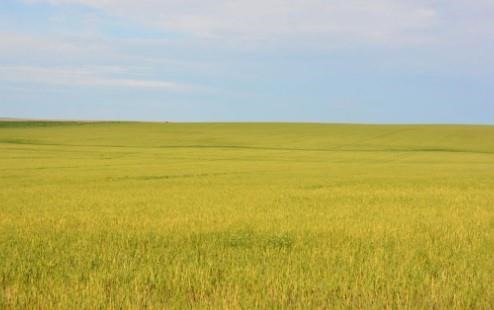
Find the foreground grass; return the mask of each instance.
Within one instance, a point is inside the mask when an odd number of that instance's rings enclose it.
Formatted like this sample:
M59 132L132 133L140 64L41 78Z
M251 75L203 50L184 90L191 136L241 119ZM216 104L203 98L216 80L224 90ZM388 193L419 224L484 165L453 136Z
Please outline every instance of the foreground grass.
M0 308L301 308L469 308L490 309L494 307L494 127L470 126L383 126L284 124L150 124L128 123L56 123L0 122Z

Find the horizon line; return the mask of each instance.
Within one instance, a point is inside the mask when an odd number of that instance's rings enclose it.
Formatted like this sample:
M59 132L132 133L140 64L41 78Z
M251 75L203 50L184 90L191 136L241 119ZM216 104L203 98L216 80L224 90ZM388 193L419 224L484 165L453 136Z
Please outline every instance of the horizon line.
M364 122L342 121L312 121L266 120L262 121L258 120L230 121L225 120L207 121L188 121L166 120L154 120L132 119L82 119L60 118L36 118L14 117L0 117L0 122L53 122L82 123L143 123L174 124L295 124L346 125L383 125L410 126L417 125L440 126L494 126L494 123L458 123L436 122L398 122L394 123L386 122Z

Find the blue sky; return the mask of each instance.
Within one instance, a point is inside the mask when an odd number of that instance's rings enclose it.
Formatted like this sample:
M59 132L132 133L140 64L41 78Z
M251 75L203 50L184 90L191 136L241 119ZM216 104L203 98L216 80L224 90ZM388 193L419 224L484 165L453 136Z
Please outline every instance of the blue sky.
M18 117L64 119L106 119L196 121L291 121L314 122L415 123L494 123L494 1L488 0L209 0L1 0L0 5L0 117Z

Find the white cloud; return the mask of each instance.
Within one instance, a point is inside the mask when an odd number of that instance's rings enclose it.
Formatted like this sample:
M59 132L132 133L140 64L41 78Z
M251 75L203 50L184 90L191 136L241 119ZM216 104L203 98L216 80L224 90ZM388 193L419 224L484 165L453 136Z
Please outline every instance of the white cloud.
M459 41L485 41L485 36L494 37L494 0L316 0L73 0L20 0L29 3L45 2L53 5L80 4L101 10L110 15L124 18L166 32L177 32L196 38L219 41L214 44L222 47L231 44L238 46L272 45L293 47L305 42L316 47L341 47L371 45L390 47L452 44Z
M107 42L93 38L83 38L71 36L38 35L22 33L6 32L0 32L0 56L3 62L7 59L22 59L31 61L38 59L52 59L60 61L73 61L77 59L97 59L103 56L108 57L116 55L114 48Z
M97 67L75 68L60 68L46 67L24 66L5 65L0 67L0 81L21 82L62 86L114 87L133 88L162 90L167 91L186 91L195 90L194 86L168 81L156 80L138 79L122 77L115 77L111 75L120 75L127 73L127 69L118 67Z
M428 39L427 31L437 23L437 14L434 8L414 1L380 0L250 0L165 0L104 0L24 0L30 2L47 2L55 5L77 3L101 9L113 15L125 17L165 31L179 32L203 38L210 38L246 41L281 40L293 38L315 40L329 40L332 44L352 41L376 43L415 43Z
M176 89L191 91L213 91L207 87L199 85L185 85L181 82L171 86L167 81L174 80L177 74L182 74L181 80L187 75L191 76L210 74L214 72L215 66L207 61L194 59L191 55L180 51L195 51L199 49L189 46L173 47L167 40L153 39L117 39L94 36L64 36L49 34L28 34L24 33L0 32L0 64L2 79L6 81L7 71L17 77L28 78L27 74L20 74L19 70L28 67L33 69L33 77L44 69L53 68L53 76L60 83L62 73L69 73L84 76L90 75L93 80L93 84L120 85L134 85L135 88ZM105 77L99 80L118 80L110 82L97 81L97 77ZM46 78L41 77L38 81L47 84ZM115 68L119 68L120 72L116 72ZM16 67L18 71L12 72ZM48 73L46 77L52 76Z

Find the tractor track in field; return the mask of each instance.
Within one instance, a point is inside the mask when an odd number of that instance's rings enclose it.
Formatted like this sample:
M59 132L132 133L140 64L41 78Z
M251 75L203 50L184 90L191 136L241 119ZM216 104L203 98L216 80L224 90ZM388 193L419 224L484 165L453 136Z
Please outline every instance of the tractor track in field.
M359 148L353 147L359 144L358 143L354 143L333 148L308 148L286 147L249 146L247 145L203 145L199 144L187 145L169 145L149 146L127 145L113 145L91 144L78 144L46 143L30 141L21 141L17 140L13 141L9 140L0 140L0 144L21 145L44 146L69 147L107 148L148 149L235 149L275 151L296 151L319 152L436 152L461 153L494 154L492 151L475 150L425 147L417 148L413 148L413 146L398 148L387 148L384 145L382 149L376 148Z
M207 177L211 177L231 175L238 175L243 173L238 172L234 173L230 173L224 172L226 173L207 173L185 174L170 175L140 176L131 176L113 177L106 179L109 181L126 181L130 180L145 181L150 181L168 179L188 178Z

